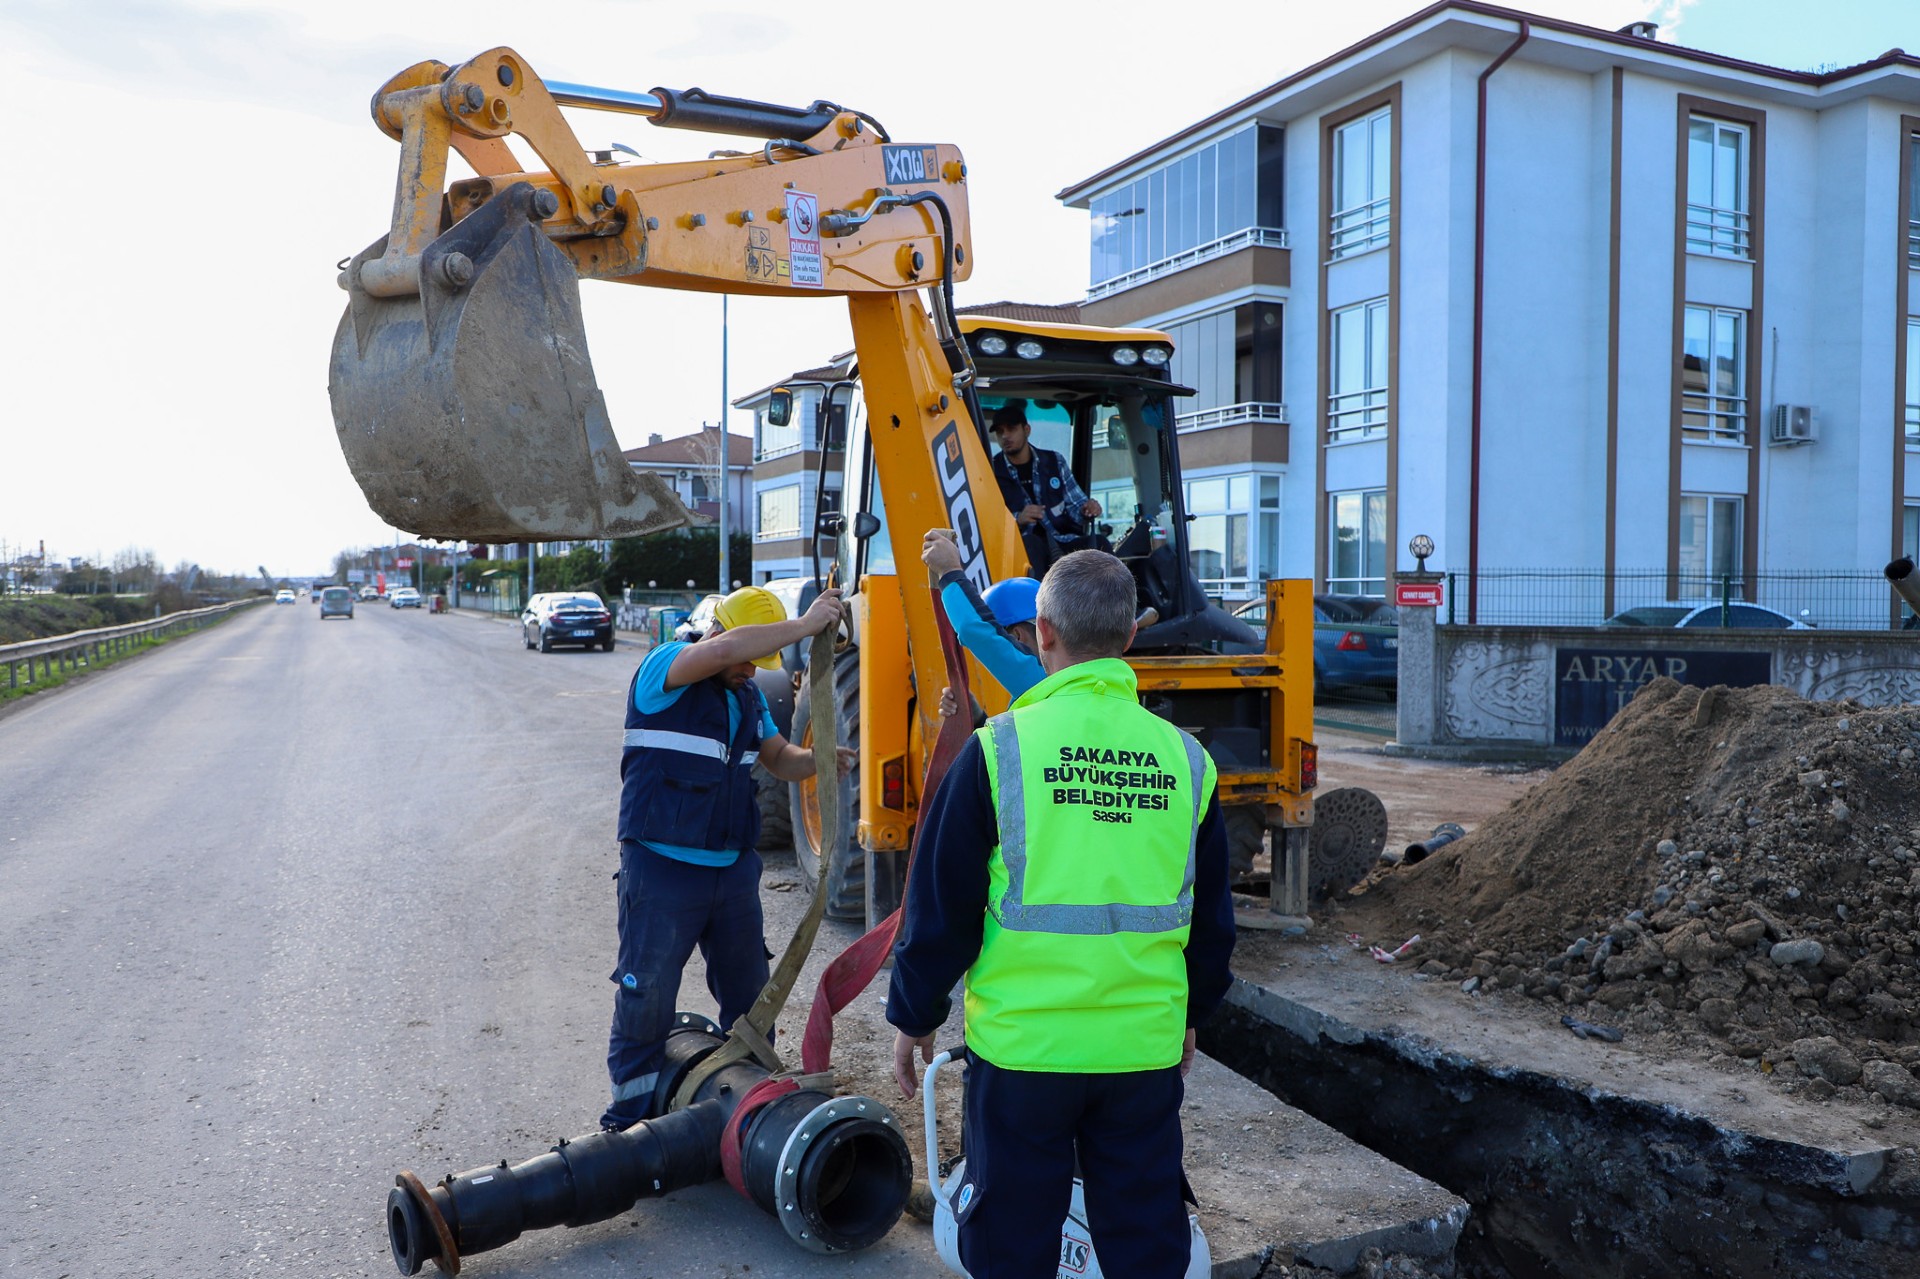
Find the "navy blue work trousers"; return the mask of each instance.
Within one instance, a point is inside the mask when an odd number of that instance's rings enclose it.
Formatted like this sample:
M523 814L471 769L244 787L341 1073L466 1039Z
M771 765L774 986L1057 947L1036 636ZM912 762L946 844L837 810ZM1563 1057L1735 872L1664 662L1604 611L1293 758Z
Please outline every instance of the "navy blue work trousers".
M958 1232L960 1255L972 1279L1054 1279L1062 1260L1061 1228L1069 1210L1077 1147L1089 1232L1106 1279L1180 1279L1189 1264L1190 1231L1183 1193L1181 1106L1185 1086L1177 1068L1113 1074L1074 1074L1006 1070L970 1053L966 1083L964 1128L967 1181L973 1189Z
M618 966L610 977L617 986L607 1058L613 1098L602 1119L603 1127L626 1127L653 1114L651 1105L668 1033L673 1028L682 970L697 946L705 962L708 989L719 1006L719 1023L723 1029L748 1012L769 976L759 884L763 862L755 850L746 850L728 867L699 866L662 856L633 841L622 841L618 883Z

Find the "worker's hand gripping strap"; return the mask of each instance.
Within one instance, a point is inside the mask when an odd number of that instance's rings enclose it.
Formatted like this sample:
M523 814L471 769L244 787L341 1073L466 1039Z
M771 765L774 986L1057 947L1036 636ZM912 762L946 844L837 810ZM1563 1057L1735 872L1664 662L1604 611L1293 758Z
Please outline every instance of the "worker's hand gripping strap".
M889 953L900 924L903 906L851 945L830 963L822 976L811 1007L802 1045L802 1069L810 1074L830 1069L833 1016L866 989ZM920 812L926 813L934 794L972 731L966 716L957 714L943 721L929 758L921 794ZM959 707L971 705L965 662L954 632L944 610L936 598L934 610L948 678ZM909 850L908 869L925 823L916 823ZM824 897L824 885L815 895Z
M723 1173L729 1185L743 1197L752 1198L743 1180L741 1147L746 1126L763 1106L778 1097L798 1090L798 1082L791 1076L770 1076L751 1087L739 1100L722 1133L720 1143L720 1156Z
M819 875L808 909L784 951L777 966L749 1011L730 1028L726 1042L691 1069L672 1097L669 1110L679 1110L691 1104L700 1086L722 1067L751 1056L774 1074L785 1068L772 1044L774 1026L811 950L824 910L827 893L826 879L832 858L823 851L838 848L844 839L839 809L837 703L834 674L835 631L831 629L815 634L809 653L810 703L816 778L814 790L819 806L822 854Z

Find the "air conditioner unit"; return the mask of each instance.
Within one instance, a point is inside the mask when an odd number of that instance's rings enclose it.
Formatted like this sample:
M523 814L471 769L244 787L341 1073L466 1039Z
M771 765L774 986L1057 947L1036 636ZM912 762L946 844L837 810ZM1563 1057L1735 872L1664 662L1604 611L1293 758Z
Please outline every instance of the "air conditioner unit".
M1774 406L1771 419L1769 438L1771 444L1789 446L1814 442L1818 437L1812 406L1780 404Z

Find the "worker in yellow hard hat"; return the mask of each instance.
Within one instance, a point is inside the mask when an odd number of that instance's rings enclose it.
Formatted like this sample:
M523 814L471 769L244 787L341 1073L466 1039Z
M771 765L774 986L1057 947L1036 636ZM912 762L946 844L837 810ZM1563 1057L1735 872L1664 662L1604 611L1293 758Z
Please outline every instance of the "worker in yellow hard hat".
M682 969L696 947L701 951L722 1027L745 1015L769 976L759 892L761 861L755 847L760 825L752 767L756 761L776 778L795 782L815 775L814 755L781 737L753 680L755 668L778 669L781 648L837 626L845 609L840 589L824 590L801 618L789 619L777 597L759 586L736 589L717 606L713 626L696 642L666 642L651 650L634 675L627 699L619 817L618 964L611 977L617 986L608 1058L612 1097L601 1126L622 1129L664 1110L661 1082L665 1040L673 1024ZM850 770L855 752L841 747L840 772Z

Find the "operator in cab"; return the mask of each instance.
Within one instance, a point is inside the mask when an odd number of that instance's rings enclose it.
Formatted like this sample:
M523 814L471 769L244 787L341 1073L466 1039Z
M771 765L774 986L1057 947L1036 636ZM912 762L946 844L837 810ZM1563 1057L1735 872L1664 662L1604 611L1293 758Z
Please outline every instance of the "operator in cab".
M893 1065L904 1096L916 1092L914 1049L930 1061L935 1033L948 1017L953 984L965 975L967 1183L955 1198L961 1260L975 1276L1053 1276L1078 1153L1089 1227L1102 1269L1112 1279L1172 1279L1185 1273L1190 1251L1179 1113L1198 1026L1225 998L1234 933L1224 821L1215 799L1216 768L1194 737L1139 706L1134 672L1121 658L1135 631L1132 574L1114 555L1088 549L1063 556L1043 580L1037 596L1037 643L1046 676L970 738L921 815L921 842L911 867L886 1016L897 1029Z
M748 1012L769 977L759 890L762 863L755 847L760 825L752 767L756 760L781 780L798 781L815 775L814 757L780 736L753 678L755 668L778 669L780 649L838 625L844 609L839 589L824 590L802 617L789 620L779 599L761 587L738 588L717 605L712 626L698 642L668 642L651 649L632 680L627 698L619 816L618 959L612 978L617 987L607 1060L613 1097L600 1122L604 1129L622 1129L656 1114L655 1095L684 965L698 946L723 1029ZM840 772L849 771L856 753L841 747Z
M1025 400L1011 399L994 410L987 430L1000 448L993 458L993 471L1009 510L1015 515L1035 578L1043 577L1054 560L1077 549L1110 549L1092 530L1090 522L1102 514L1101 504L1080 489L1065 458L1059 452L1032 447Z

